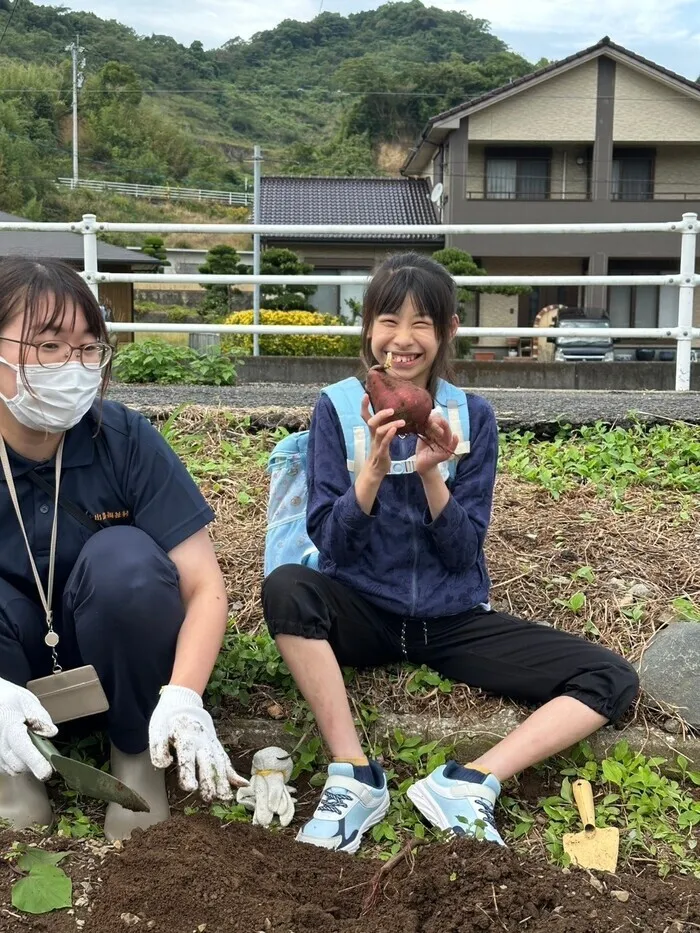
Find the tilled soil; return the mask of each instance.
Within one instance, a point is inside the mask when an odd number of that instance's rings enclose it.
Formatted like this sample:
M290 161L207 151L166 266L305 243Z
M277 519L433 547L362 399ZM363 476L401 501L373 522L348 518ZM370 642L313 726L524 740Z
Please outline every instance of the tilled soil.
M373 933L388 930L404 933L468 933L486 931L540 933L608 933L639 930L655 933L690 933L700 926L700 882L678 877L663 879L647 870L640 875L594 875L578 870L564 871L540 862L525 862L498 846L463 839L447 844L418 847L375 884L382 862L337 854L296 843L292 836L239 823L224 825L209 816L180 816L136 836L119 851L69 842L76 852L63 865L74 881L75 911L30 918L10 911L10 888L17 876L5 861L0 864L0 932L9 933L30 930L34 933L116 933L130 929L142 933ZM6 852L13 835L0 835L0 848ZM376 889L375 903L368 910L367 897Z

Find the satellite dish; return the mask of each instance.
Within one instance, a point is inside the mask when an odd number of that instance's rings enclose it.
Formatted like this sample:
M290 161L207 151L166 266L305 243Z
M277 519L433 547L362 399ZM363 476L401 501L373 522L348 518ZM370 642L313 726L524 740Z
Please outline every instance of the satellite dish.
M431 193L430 198L433 203L437 203L441 198L443 193L444 187L442 183L437 183L434 187Z

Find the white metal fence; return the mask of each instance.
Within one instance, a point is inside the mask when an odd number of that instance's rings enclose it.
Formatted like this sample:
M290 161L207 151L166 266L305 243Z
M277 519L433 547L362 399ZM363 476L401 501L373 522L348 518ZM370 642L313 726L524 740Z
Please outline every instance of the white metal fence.
M167 186L158 186L141 184L114 182L97 179L97 180L65 178L57 178L59 185L72 188L78 187L98 191L111 191L116 193L139 198L162 200L211 201L233 205L249 206L253 204L253 194L246 191L236 191L201 189Z
M111 273L98 271L97 236L101 233L198 233L232 235L274 235L305 234L312 240L314 235L373 234L411 234L438 233L448 235L539 234L569 235L643 233L666 233L680 238L679 272L673 275L483 276L454 276L457 286L514 285L669 285L678 287L678 319L675 327L651 328L587 328L586 336L617 338L655 338L677 341L675 390L688 391L690 387L691 341L700 337L700 328L693 328L694 293L700 279L695 270L696 241L700 226L696 213L685 213L681 220L659 223L465 225L320 225L117 223L98 221L95 215L85 214L81 221L64 223L0 222L0 230L70 232L82 234L84 247L84 278L97 296L99 283L116 282L137 282L164 283L163 275L142 273ZM257 313L253 325L121 323L109 324L113 332L178 332L193 333L358 335L359 326L335 326L261 325ZM224 275L174 274L167 277L168 286L173 283L278 285L293 284L366 284L369 276L289 275ZM510 327L459 327L458 336L536 337L561 336L558 328Z

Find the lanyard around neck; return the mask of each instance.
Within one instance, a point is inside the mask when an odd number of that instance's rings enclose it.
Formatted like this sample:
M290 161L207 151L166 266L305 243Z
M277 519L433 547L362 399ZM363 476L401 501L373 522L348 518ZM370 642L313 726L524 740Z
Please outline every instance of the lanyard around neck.
M59 637L53 628L53 614L52 607L57 541L58 507L64 437L62 437L56 453L55 466L55 491L54 512L51 535L47 587L45 591L32 553L21 512L4 439L0 436L0 457L10 497L13 504L24 540L40 599L45 612L46 623L48 631L44 639L47 646L51 648L54 674L62 671L57 658L56 647L59 641Z

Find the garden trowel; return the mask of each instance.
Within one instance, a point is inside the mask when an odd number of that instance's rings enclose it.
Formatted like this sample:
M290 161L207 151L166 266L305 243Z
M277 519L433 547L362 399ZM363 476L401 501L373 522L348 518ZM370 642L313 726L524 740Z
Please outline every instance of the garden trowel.
M564 850L569 856L573 864L582 868L616 873L619 845L619 830L613 827L599 828L595 827L595 809L591 784L585 780L577 780L572 785L573 793L584 829L581 833L564 833L563 842Z
M112 775L79 761L61 755L50 741L30 731L29 735L36 748L47 760L55 771L63 777L67 785L78 793L106 802L114 802L129 810L139 812L151 812L148 803L138 794Z

